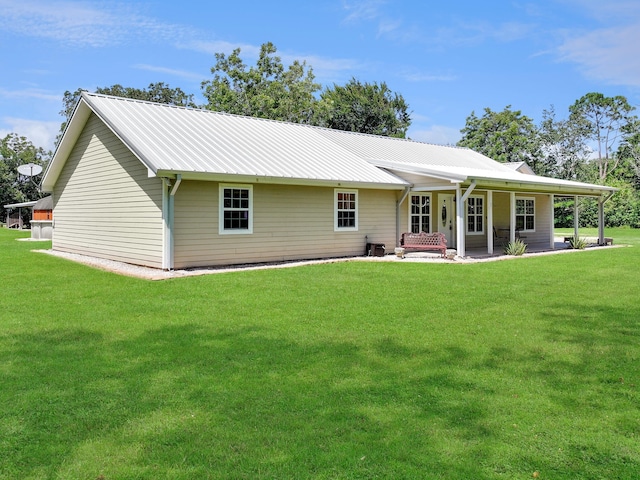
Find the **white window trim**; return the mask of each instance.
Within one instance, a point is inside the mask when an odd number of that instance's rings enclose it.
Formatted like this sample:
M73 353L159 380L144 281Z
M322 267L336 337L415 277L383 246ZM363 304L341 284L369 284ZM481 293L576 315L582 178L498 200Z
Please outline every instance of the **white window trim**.
M470 195L466 202L465 207L465 228L466 234L470 236L481 235L485 235L486 219L486 200L485 196L481 195ZM473 217L482 216L483 220L482 221L482 230L480 231L469 232L468 227L468 219L469 215L468 208L468 200L472 198L477 199L482 199L483 213L480 215L475 215Z
M239 184L219 184L219 235L234 235L253 234L253 185ZM244 189L249 190L249 214L248 229L224 229L224 190L228 188L237 189Z
M537 223L536 216L536 198L534 197L516 196L515 199L517 203L517 200L531 200L533 201L534 211L533 216L532 214L534 221L534 229L528 229L524 228L519 232L524 232L535 233L535 227ZM517 217L518 215L517 210L515 216ZM526 225L526 220L525 222L525 227Z
M429 197L429 232L433 232L433 223L434 207L431 193L427 194L416 192L410 192L408 196L408 223L407 232L411 232L412 226L411 218L413 214L412 213L412 206L411 197L414 196Z
M358 231L359 211L359 199L358 190L350 189L334 188L334 232ZM355 227L338 227L338 193L355 193Z

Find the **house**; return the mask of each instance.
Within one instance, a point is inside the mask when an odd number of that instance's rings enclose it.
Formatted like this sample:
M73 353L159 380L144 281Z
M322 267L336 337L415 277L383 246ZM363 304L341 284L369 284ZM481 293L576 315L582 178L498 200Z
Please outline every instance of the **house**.
M362 255L367 241L395 246L402 231L441 231L462 258L470 247L494 251L494 227L505 228L512 240L519 233L526 233L528 243L553 246L553 205L555 196L587 196L600 200L600 235L603 240L603 204L615 190L609 187L523 174L466 148L431 145L409 140L375 136L92 94L83 92L42 181L42 190L52 193L54 217L53 249L166 269Z

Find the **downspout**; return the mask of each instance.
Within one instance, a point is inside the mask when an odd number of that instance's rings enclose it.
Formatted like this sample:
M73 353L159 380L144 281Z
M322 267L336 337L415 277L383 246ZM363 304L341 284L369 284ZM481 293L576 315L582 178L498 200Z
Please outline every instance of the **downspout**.
M175 182L169 194L169 216L170 220L169 239L170 248L168 254L169 252L169 269L172 270L174 269L174 255L175 245L174 234L175 204L175 195L181 183L182 179L181 174L177 174L176 177Z
M175 195L182 181L182 177L178 173L174 184L172 185L171 180L167 178L162 177L163 187L163 222L164 226L163 237L163 255L162 268L165 270L173 270L174 266L174 205Z
M401 234L400 229L400 209L402 204L407 197L411 189L411 186L407 186L404 190L401 198L397 201L396 208L396 247L400 246L400 238Z

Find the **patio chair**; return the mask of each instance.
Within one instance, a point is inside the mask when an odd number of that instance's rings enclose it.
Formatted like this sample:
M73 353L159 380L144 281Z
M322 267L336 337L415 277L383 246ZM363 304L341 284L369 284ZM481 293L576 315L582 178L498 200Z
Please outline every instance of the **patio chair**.
M500 234L497 229L493 226L494 241L495 243L503 245L507 243L508 243L508 236L505 232L505 234ZM505 230L501 230L502 233Z

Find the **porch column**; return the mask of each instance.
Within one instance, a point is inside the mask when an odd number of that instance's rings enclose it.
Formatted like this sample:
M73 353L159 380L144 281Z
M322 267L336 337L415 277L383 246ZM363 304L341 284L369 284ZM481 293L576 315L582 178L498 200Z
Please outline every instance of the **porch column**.
M516 209L515 192L511 192L510 195L510 242L514 242L516 238L515 235L516 213Z
M552 194L549 195L550 203L550 239L549 237L550 243L550 248L553 249L555 248L555 237L554 233L555 223L555 210L554 208L555 196Z
M579 234L579 216L578 199L578 195L574 196L574 237L578 238Z
M457 256L461 257L465 257L466 255L464 220L464 202L462 198L460 183L456 185L456 225L457 247Z
M488 189L487 194L487 223L486 227L487 243L487 251L489 255L492 255L494 251L493 220L493 191Z
M605 245L605 241L604 224L605 224L604 217L604 204L606 200L601 195L598 199L598 241L599 245Z

